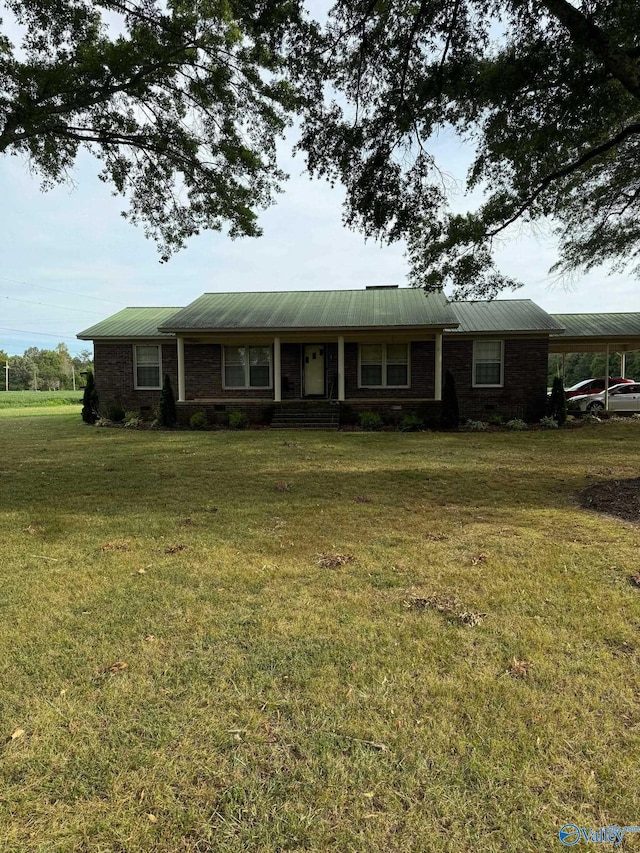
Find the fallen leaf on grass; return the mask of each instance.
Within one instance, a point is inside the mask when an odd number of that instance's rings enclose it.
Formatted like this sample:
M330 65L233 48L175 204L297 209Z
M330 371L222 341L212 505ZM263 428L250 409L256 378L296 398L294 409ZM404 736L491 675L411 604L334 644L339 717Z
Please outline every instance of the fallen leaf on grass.
M464 612L457 614L457 619L464 624L473 627L481 623L484 618L488 615L485 613L474 612L470 611L471 612Z
M128 542L120 540L114 540L106 543L101 546L100 550L104 552L107 551L130 551L131 548Z
M154 635L147 635L144 639L145 642L154 642L155 640L156 639Z
M155 824L159 821L158 820L157 817L153 814L148 812L146 816L150 823Z
M9 739L9 740L14 741L19 739L23 737L25 733L25 730L21 728L18 728L14 730L14 731L11 735Z
M533 664L531 662L523 660L519 660L514 657L507 671L512 677L521 678L527 677L529 670Z
M146 570L147 569L141 568L137 570L137 574L142 575L146 574Z
M479 564L487 562L487 556L488 555L481 553L476 555L471 558L471 564L475 566Z
M174 554L186 550L187 546L183 544L178 544L174 546L168 546L164 551L165 554Z
M428 608L432 608L468 626L473 627L479 624L489 614L478 612L468 611L461 609L462 605L455 596L451 596L438 594L428 597L410 596L404 603L405 607L422 610Z
M321 568L335 568L346 564L355 560L354 554L344 554L336 553L334 554L323 554L319 555L317 563Z
M124 670L128 668L128 664L123 661L118 661L107 667L107 670L112 673L116 673Z
M458 600L453 596L449 596L438 594L428 597L422 597L414 595L410 596L405 602L406 608L425 609L428 607L438 610L440 612L452 613L456 610L459 604Z

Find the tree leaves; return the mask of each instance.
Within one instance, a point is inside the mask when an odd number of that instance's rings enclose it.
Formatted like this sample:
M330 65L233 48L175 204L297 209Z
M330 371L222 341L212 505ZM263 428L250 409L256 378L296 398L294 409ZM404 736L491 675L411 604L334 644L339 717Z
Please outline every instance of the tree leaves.
M367 0L336 0L323 28L306 15L303 0L199 3L187 0L165 6L154 0L11 0L22 38L15 46L0 36L0 151L22 155L48 186L67 179L81 146L89 148L102 163L101 177L130 202L125 215L156 241L163 261L202 229L227 230L231 236L259 236L258 211L271 204L285 177L276 160L276 142L296 114L303 120L300 142L310 173L346 185L344 224L380 241L406 241L413 283L434 291L453 283L457 297L490 296L518 284L495 267L494 246L513 226L550 221L560 241L560 272L608 264L616 270L640 262L640 64L640 6L631 0L571 4L565 0L488 4L482 0L400 2ZM466 186L485 195L478 208L460 212L452 203L452 181L435 155L438 144L455 137L474 147Z
M458 297L489 296L517 284L494 266L494 244L513 225L551 219L560 238L559 270L587 268L604 262L625 264L637 262L640 245L640 127L638 123L640 6L627 2L613 6L604 2L572 5L564 0L543 0L539 6L513 0L497 9L479 0L458 0L450 4L421 0L420 4L372 3L339 0L329 15L321 63L309 62L311 79L321 76L333 85L307 104L301 147L307 154L311 172L346 184L345 223L383 241L407 240L413 282L433 291L453 283ZM455 134L475 149L466 187L484 191L485 201L466 214L452 210L448 180L432 152Z
M0 60L0 150L24 155L48 185L65 180L81 147L87 147L103 162L101 177L130 200L126 218L141 225L157 243L164 259L202 228L219 230L226 225L232 236L259 235L256 209L268 206L283 177L275 162L275 142L286 126L295 100L291 86L283 84L283 45L286 34L300 18L298 3L197 3L187 0L167 7L155 2L44 0L13 0L11 7L21 29L22 43L12 48L4 41Z

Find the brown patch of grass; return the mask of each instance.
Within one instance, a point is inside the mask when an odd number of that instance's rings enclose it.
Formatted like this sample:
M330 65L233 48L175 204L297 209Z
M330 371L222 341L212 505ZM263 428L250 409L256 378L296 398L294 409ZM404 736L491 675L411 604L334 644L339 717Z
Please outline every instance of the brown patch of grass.
M351 554L333 553L320 554L316 563L322 568L336 568L342 566L355 560L355 556Z
M514 657L511 662L506 672L513 678L525 678L528 676L530 668L533 666L532 662L525 660L520 660Z
M461 623L472 627L478 625L487 617L487 613L476 612L463 609L459 600L454 596L442 594L436 594L426 597L412 595L405 600L404 604L406 608L421 610L431 608L452 618Z
M128 541L121 540L112 540L107 542L100 546L100 550L104 552L115 551L127 552L131 551L131 547Z

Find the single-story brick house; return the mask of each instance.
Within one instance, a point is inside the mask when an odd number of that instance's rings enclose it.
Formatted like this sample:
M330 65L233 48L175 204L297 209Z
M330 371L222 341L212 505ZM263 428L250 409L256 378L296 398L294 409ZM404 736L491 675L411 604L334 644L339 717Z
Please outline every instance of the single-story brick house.
M221 412L240 409L256 420L291 409L332 407L345 415L369 409L395 418L414 411L432 419L438 418L444 372L449 369L455 378L462 418L485 417L493 413L537 421L545 411L550 336L561 334L564 326L530 300L451 302L442 293L426 294L418 288L374 287L357 290L300 292L206 293L184 308L127 308L78 334L79 339L93 341L96 384L103 408L117 402L126 410L149 412L158 408L163 375L168 374L176 394L180 420L185 423L195 411L203 411L212 419Z

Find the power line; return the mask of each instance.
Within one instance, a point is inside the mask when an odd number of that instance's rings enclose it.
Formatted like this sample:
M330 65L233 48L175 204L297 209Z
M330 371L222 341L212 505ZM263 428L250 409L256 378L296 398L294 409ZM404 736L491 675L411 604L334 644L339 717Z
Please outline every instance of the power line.
M86 311L65 306L59 306L46 303L30 301L7 296L0 296L0 298L4 298L8 300L20 302L25 304L38 305L46 307L50 307L66 311L73 311L78 313L89 314L96 316L100 316L99 312Z
M69 295L79 296L86 299L91 299L95 301L106 302L106 303L120 306L122 303L110 300L70 291L50 287L5 277L0 275L0 280L23 285L52 291L62 293Z
M67 340L71 340L78 343L77 338L72 337L55 333L43 333L34 331L14 329L12 328L0 327L0 331L11 332L30 335L38 335L47 337L51 339L60 338Z

